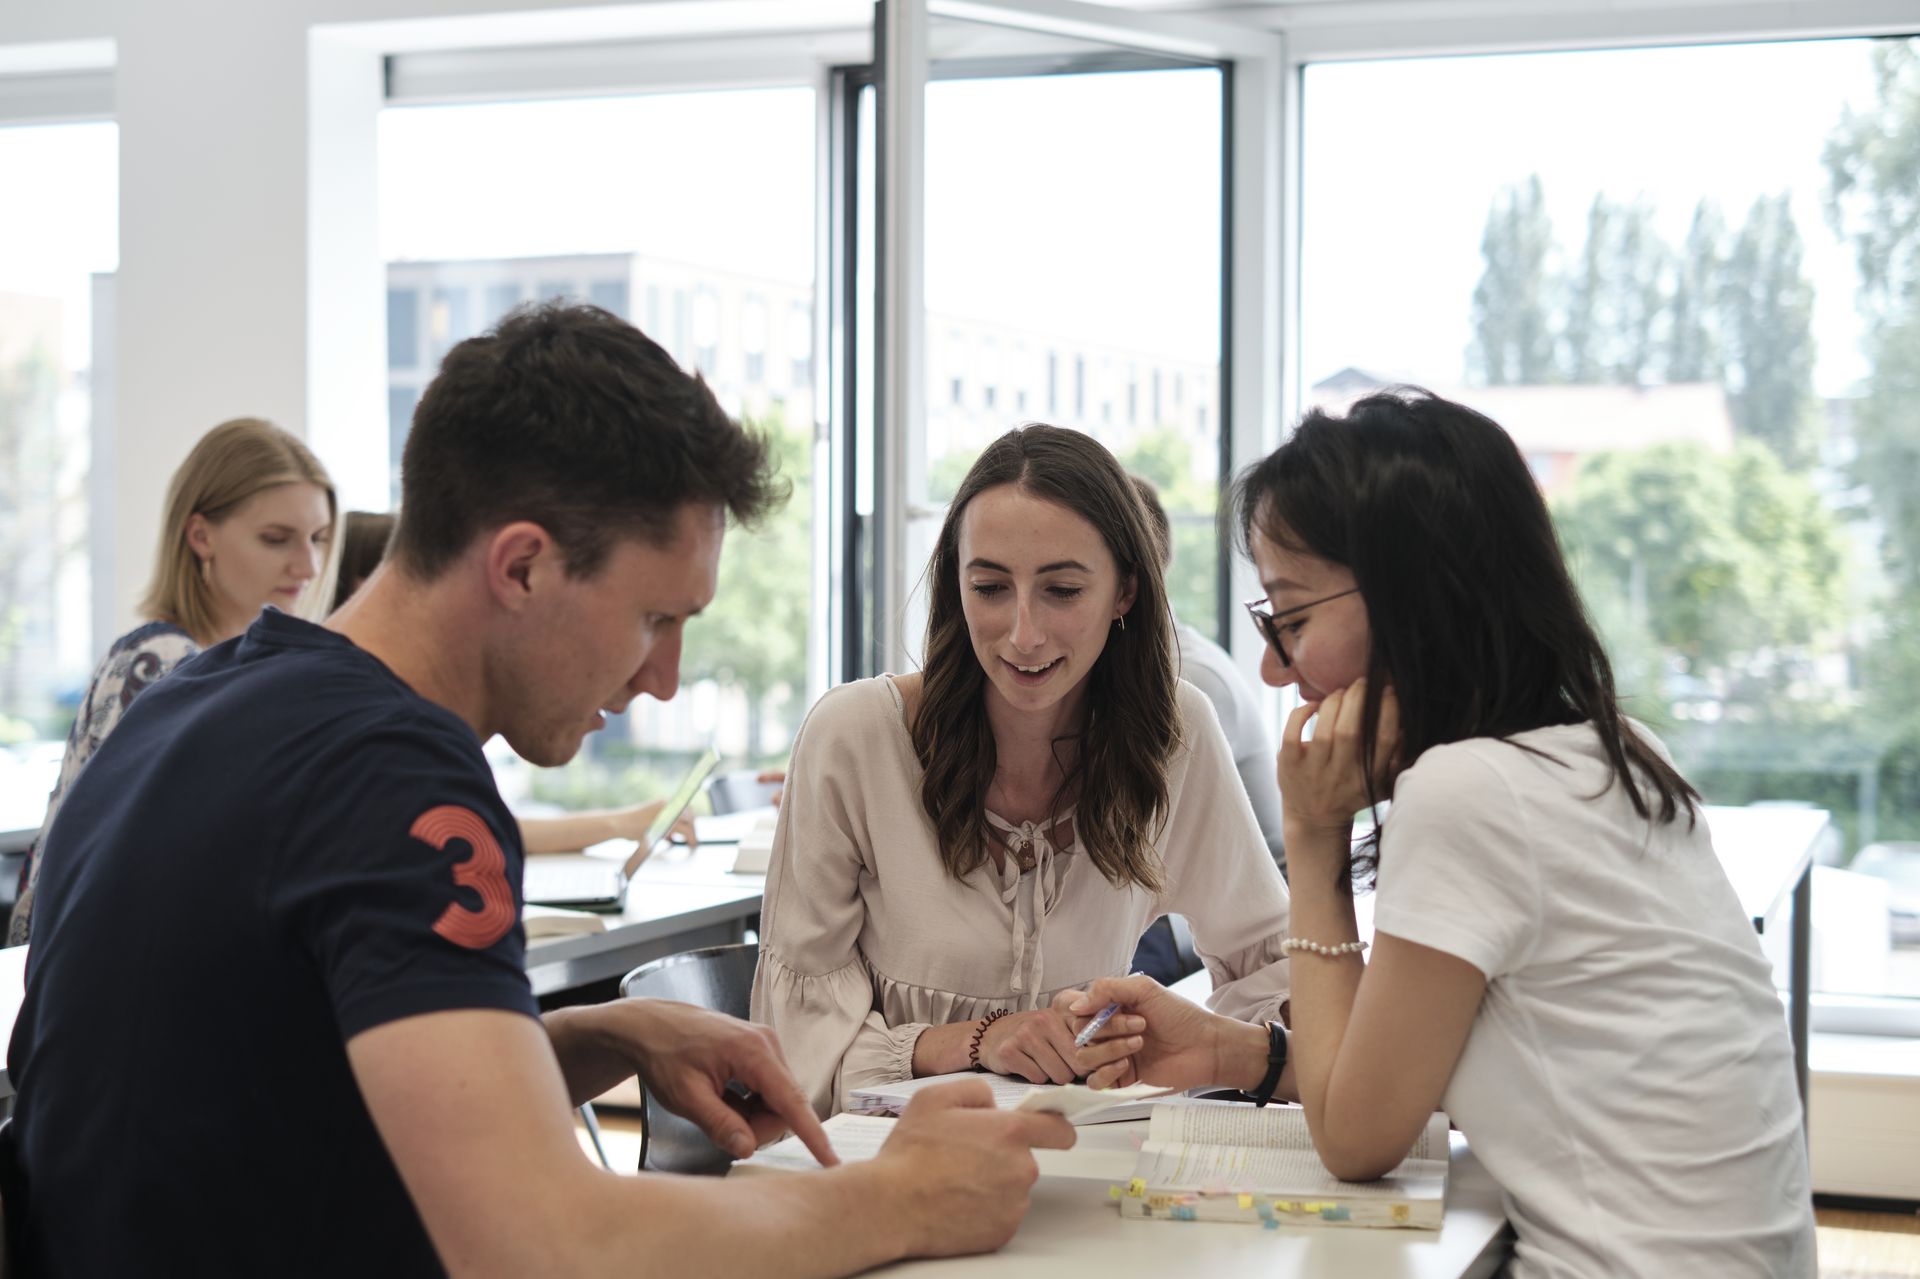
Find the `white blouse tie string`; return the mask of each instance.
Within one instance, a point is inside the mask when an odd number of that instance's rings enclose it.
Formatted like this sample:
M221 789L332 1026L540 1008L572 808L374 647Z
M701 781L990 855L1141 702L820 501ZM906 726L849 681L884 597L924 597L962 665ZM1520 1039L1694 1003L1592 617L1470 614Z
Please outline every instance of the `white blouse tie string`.
M1044 962L1043 921L1059 900L1063 874L1059 853L1049 835L1055 826L1071 817L1071 810L1042 823L1024 822L1014 826L988 811L988 823L1005 837L1006 855L999 875L1001 900L1010 906L1012 917L1011 954L1011 989L1022 1005L1029 1005L1043 988Z

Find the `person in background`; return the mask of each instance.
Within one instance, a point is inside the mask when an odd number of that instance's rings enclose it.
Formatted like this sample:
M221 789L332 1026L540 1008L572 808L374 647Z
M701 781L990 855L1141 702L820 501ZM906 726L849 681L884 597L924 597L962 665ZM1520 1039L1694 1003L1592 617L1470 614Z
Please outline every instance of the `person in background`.
M655 800L618 809L585 810L552 817L516 817L527 853L573 852L610 839L643 841L666 801ZM332 613L345 605L381 564L392 536L397 517L386 513L349 511L342 521ZM687 814L675 822L670 834L690 846L698 844L693 816Z
M417 408L401 464L404 501L388 564L322 626L272 611L150 692L76 781L72 800L51 828L41 923L7 1060L18 1097L0 1140L9 1249L24 1274L129 1275L180 1265L199 1275L565 1276L845 1275L910 1256L987 1250L1012 1236L1038 1173L1031 1146L1072 1146L1073 1130L1060 1116L998 1111L979 1080L922 1094L869 1162L839 1163L766 1028L675 1001L631 998L537 1013L515 886L524 855L481 748L496 732L536 766L564 764L610 713L677 692L684 623L713 600L727 520L753 520L785 497L764 441L727 418L708 388L636 329L602 309L558 304L523 309L451 350ZM740 1156L792 1125L826 1169L751 1181L611 1173L586 1159L569 1108L638 1072L654 1097ZM141 1087L101 1087L103 1067L138 1061ZM153 873L153 853L196 862L195 876Z
M201 650L239 635L267 604L292 612L323 569L335 520L335 491L324 467L297 437L263 420L242 417L215 426L199 440L170 480L152 580L138 608L144 622L114 641L92 677L78 709L40 834L33 842L9 925L7 945L28 943L45 838L74 779L141 693Z
M1214 707L1266 845L1283 877L1286 873L1281 832L1281 808L1274 753L1255 695L1239 672L1229 652L1174 615L1177 660L1180 677L1198 688ZM1140 939L1131 968L1168 986L1200 969L1201 963L1186 941L1184 922L1166 915L1154 921ZM1163 573L1171 569L1173 557L1172 527L1153 483L1135 473L1129 477L1141 501L1159 550Z
M1255 693L1227 650L1176 616L1175 624L1180 676L1203 692L1213 705L1231 749L1235 765L1265 841L1282 875L1286 875L1281 798L1277 777L1275 752ZM1170 522L1153 483L1137 474L1130 477L1145 508L1161 554L1163 570L1173 565L1173 544Z
M1171 911L1186 915L1215 982L1212 1005L1237 1017L1276 1019L1287 996L1286 889L1261 837L1210 703L1177 676L1159 549L1126 473L1101 443L1077 431L1036 424L1006 433L981 453L950 504L928 572L929 615L923 672L851 682L829 691L811 710L794 744L770 861L752 1016L775 1027L817 1113L844 1107L851 1090L977 1067L1038 1082L1066 1082L1129 1053L1130 1020L1117 1017L1103 1037L1082 1048L1056 996L1126 970L1146 925Z
M339 534L335 589L329 613L339 609L368 579L384 558L396 521L391 513L348 511L342 520Z
M1286 723L1279 761L1293 899L1292 1055L1310 1132L1327 1169L1345 1180L1375 1179L1401 1160L1432 1112L1443 1107L1498 1183L1517 1236L1510 1272L1520 1279L1625 1275L1814 1276L1817 1263L1807 1152L1790 1039L1767 959L1712 846L1696 793L1652 734L1621 713L1607 657L1564 563L1548 509L1513 439L1483 414L1423 392L1402 389L1359 399L1343 418L1314 409L1276 452L1241 476L1234 495L1235 520L1266 594L1249 608L1266 643L1265 682L1297 686L1304 703ZM1244 1029L1137 978L1093 983L1076 1016L1118 1000L1147 1021L1142 1050L1090 1082L1238 1083L1259 1075L1262 1044ZM1377 882L1371 961L1363 960L1352 895L1356 875ZM1391 798L1383 825L1353 853L1354 814Z

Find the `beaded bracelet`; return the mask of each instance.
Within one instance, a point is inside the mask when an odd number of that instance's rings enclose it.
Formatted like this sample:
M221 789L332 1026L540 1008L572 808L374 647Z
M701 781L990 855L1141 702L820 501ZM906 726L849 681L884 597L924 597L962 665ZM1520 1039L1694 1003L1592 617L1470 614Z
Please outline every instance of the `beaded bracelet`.
M1280 944L1281 951L1288 953L1297 950L1303 950L1324 956L1333 957L1348 954L1359 954L1368 948L1369 943L1365 941L1355 941L1331 945L1322 944L1301 938L1286 938Z
M978 1056L987 1028L995 1021L1009 1014L1009 1009L1000 1008L992 1011L981 1019L980 1023L972 1037L969 1052L969 1060L970 1068L977 1071L985 1069Z

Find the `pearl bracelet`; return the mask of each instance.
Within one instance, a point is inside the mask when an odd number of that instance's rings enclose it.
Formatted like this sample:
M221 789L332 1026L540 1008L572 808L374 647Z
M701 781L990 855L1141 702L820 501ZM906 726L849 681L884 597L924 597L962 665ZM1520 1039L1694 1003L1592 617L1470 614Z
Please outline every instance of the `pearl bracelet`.
M1297 950L1303 950L1324 956L1333 957L1348 954L1359 954L1368 948L1368 942L1358 940L1334 945L1328 945L1301 938L1286 938L1280 944L1281 951L1288 953Z

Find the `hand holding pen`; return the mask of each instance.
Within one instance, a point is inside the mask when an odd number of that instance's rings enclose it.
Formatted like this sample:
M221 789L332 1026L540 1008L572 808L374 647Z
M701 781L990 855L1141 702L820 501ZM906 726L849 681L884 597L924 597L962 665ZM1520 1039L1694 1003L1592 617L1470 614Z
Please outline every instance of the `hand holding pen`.
M1075 1049L1083 1049L1093 1042L1100 1031L1104 1029L1121 1007L1120 1002L1110 1002L1100 1010L1074 1038ZM1140 972L1134 971L1127 976L1140 976Z

